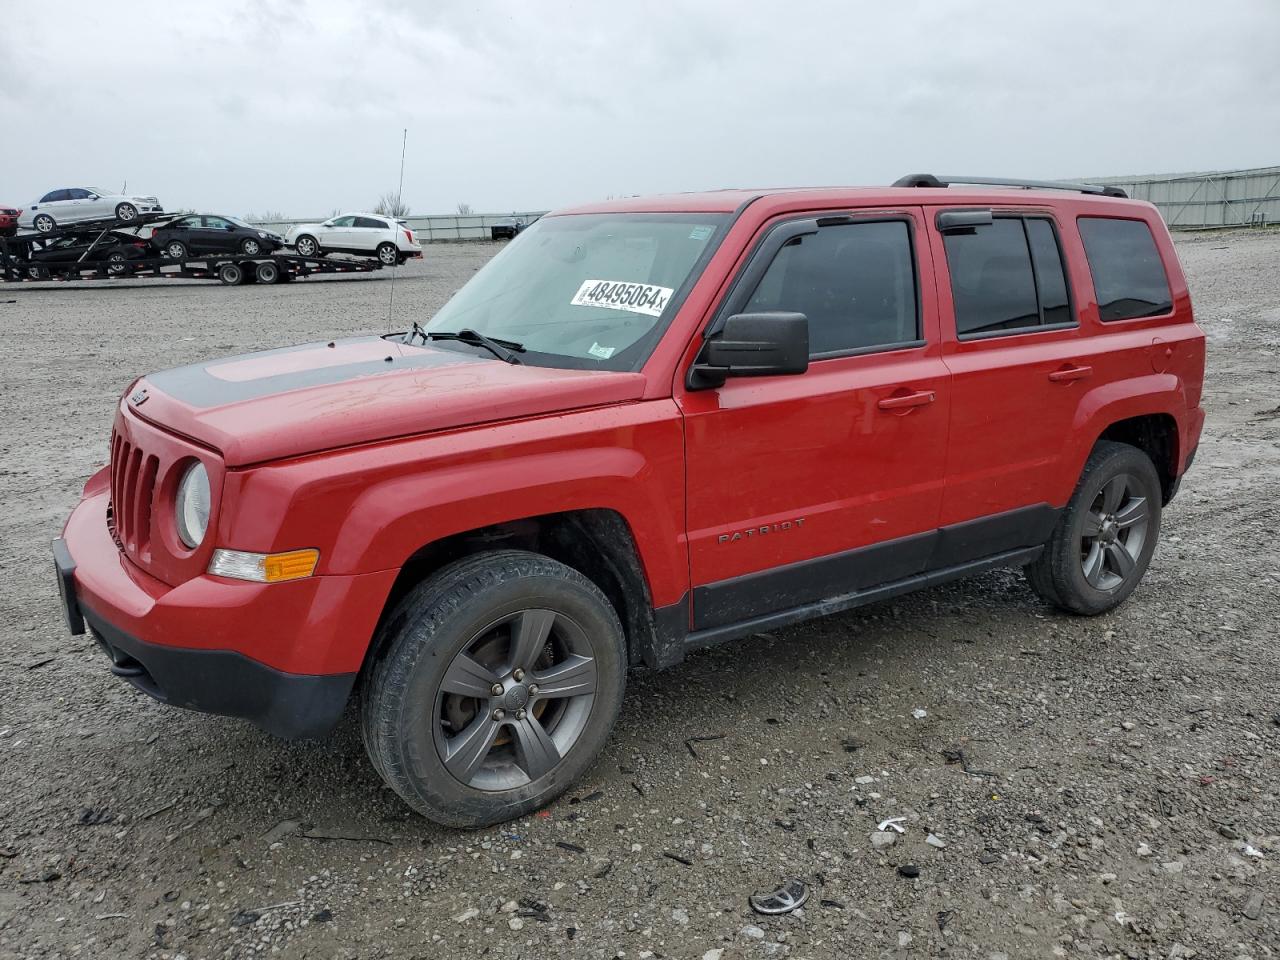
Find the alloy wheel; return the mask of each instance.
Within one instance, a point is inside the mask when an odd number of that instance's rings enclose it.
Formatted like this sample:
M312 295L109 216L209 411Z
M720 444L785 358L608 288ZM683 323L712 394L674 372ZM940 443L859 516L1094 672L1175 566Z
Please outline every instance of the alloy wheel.
M379 258L383 264L389 265L395 263L397 256L397 252L395 248L389 245L385 245L379 248L378 253Z
M536 781L556 767L574 746L586 728L597 688L597 662L589 635L569 617L549 609L528 609L506 616L478 632L453 659L440 684L431 718L435 744L442 763L457 781L475 789L489 791L509 790Z
M1150 517L1150 508L1137 479L1129 474L1119 474L1104 484L1085 515L1081 535L1080 558L1085 579L1095 589L1112 590L1124 583L1135 571L1146 540Z
M247 255L252 256L257 255L260 251L260 247L257 241L252 239L246 239L243 244L243 252Z

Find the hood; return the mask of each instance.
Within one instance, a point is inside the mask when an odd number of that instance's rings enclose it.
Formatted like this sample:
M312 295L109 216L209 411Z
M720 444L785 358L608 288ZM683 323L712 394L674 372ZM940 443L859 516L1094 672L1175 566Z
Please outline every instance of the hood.
M438 348L411 346L371 336L267 351L168 370L141 378L121 401L132 414L219 451L229 467L236 467L357 444L499 421L639 400L645 383L642 374L523 366Z

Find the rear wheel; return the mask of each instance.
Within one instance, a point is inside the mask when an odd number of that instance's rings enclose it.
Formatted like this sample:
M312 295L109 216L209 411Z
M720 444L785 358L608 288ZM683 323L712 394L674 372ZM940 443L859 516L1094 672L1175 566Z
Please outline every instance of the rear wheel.
M298 254L305 257L311 257L318 256L320 248L316 240L312 237L304 234L295 241L295 248Z
M1129 597L1144 575L1157 544L1161 517L1161 485L1153 463L1145 453L1129 445L1102 440L1091 453L1080 480L1042 555L1026 568L1029 581L1040 597L1074 614L1095 615L1113 609Z
M47 233L52 232L56 225L54 220L49 214L41 214L34 217L33 224L36 230L41 233Z
M279 269L276 263L272 261L267 261L257 264L256 269L256 278L258 282L265 283L274 283L278 281L280 273Z
M109 274L118 275L124 273L127 267L127 259L123 253L119 252L113 252L107 258L107 269Z
M218 278L223 284L230 285L234 285L242 283L244 278L244 272L238 264L234 263L224 263L218 270Z
M132 221L138 217L138 210L133 204L125 202L117 205L115 209L115 215L118 220L123 221Z
M395 244L389 242L385 242L378 245L376 249L377 256L380 262L385 265L395 265L399 256L399 252Z
M362 688L361 721L365 744L376 770L407 803L432 820L452 826L484 826L524 815L551 802L591 765L605 742L620 709L625 680L625 647L619 618L601 591L580 573L548 557L521 551L493 551L465 558L437 572L409 593L386 621L378 639L382 653L367 675Z
M165 254L168 258L175 259L186 259L188 255L187 247L182 242L175 240L171 240L165 244L164 249Z

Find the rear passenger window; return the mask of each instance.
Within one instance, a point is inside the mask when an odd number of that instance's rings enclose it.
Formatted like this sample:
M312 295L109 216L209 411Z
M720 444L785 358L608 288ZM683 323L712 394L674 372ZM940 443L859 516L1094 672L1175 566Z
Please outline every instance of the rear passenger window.
M1154 316L1167 313L1173 308L1167 275L1148 224L1144 221L1091 217L1082 217L1077 221L1092 276L1101 320L1111 321Z
M963 337L1024 331L1031 328L1074 321L1065 272L1054 225L1045 218L997 217L990 225L980 226L969 231L944 233L944 244L951 281L957 334Z
M812 234L796 238L780 250L746 305L743 312L787 311L804 313L808 319L811 357L914 342L919 338L914 260L909 225L902 220L829 225Z

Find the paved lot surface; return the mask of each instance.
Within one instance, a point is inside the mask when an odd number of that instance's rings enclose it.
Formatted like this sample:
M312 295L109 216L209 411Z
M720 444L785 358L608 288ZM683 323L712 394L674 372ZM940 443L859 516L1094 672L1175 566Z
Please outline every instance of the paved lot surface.
M1188 237L1178 242L1211 346L1206 436L1196 466L1168 514L1162 544L1143 587L1122 610L1094 620L1067 618L1039 603L1016 572L1001 572L703 653L666 675L634 675L612 744L588 778L544 814L480 833L447 832L409 814L370 769L351 722L325 744L281 744L243 723L161 708L111 677L89 639L66 636L55 602L48 547L89 472L106 459L112 405L134 374L231 352L385 329L391 275L247 288L165 282L0 288L0 650L0 957L609 957L999 957L1266 958L1280 955L1280 445L1280 234ZM399 271L394 297L399 318L427 316L496 249L481 245L430 246L428 261ZM774 920L751 914L745 897L792 874L809 880L814 893L805 911ZM906 833L885 847L871 843L878 822L905 816Z

